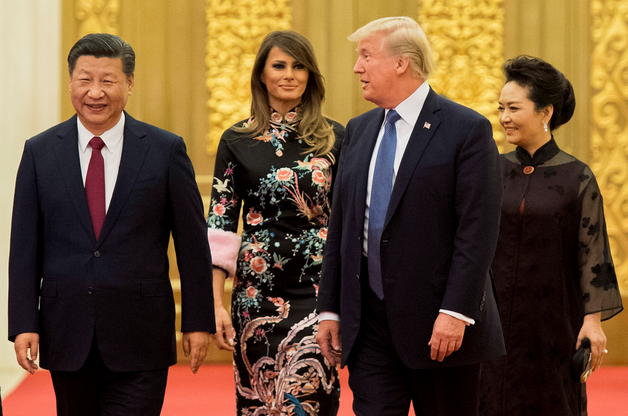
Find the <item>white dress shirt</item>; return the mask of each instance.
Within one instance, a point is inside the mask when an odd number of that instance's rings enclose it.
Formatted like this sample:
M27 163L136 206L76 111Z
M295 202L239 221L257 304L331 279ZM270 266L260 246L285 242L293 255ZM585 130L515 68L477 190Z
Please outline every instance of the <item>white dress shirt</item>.
M105 186L106 212L108 210L116 183L120 164L123 145L123 137L125 121L125 116L123 112L119 121L114 127L98 136L104 141L105 145L101 151L104 163ZM83 182L84 186L91 157L92 149L89 143L94 136L81 122L77 116L78 138L79 153Z
M427 82L423 82L419 88L410 96L395 108L400 117L395 124L397 141L394 163L393 184L394 184L399 167L412 133L429 91L429 86ZM380 145L385 131L386 119L389 109L386 109L384 120L381 126L370 163L368 177L367 188L366 207L364 219L364 228L363 253L368 256L368 235L369 213L372 185L376 161Z
M430 89L428 82L423 82L417 90L395 108L400 117L395 124L397 141L394 164L393 184L394 184L399 167L413 131ZM364 220L364 228L363 253L368 256L368 232L369 210L374 172L379 147L385 131L386 117L382 123L371 159L369 168L367 188L366 206ZM472 324L476 323L473 319L455 312L441 309L439 312L445 313ZM331 312L321 312L319 316L319 321L326 320L340 320L339 314ZM389 113L389 109L385 109L385 115Z

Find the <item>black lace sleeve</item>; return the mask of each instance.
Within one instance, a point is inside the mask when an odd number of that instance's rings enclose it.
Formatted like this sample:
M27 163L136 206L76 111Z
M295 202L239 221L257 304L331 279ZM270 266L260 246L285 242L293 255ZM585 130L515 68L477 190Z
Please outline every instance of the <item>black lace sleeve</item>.
M611 318L623 309L622 302L610 248L606 227L604 214L603 201L597 182L591 170L587 167L582 177L584 181L581 188L582 210L582 216L579 232L579 252L578 256L585 315L601 311L601 319L605 320Z

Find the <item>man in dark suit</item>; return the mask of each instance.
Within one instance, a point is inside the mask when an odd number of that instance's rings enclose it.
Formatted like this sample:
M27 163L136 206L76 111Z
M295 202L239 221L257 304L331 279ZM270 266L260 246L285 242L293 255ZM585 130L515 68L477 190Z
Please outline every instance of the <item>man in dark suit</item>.
M359 415L388 415L407 414L412 401L416 415L454 415L477 414L478 388L481 361L504 354L504 344L489 271L498 235L501 195L498 154L489 121L474 111L445 99L432 91L426 81L434 67L429 44L419 25L411 18L386 18L371 22L348 38L359 42L359 56L353 71L360 75L364 97L379 107L353 119L348 123L334 186L333 206L324 257L318 304L321 313L317 340L328 361L348 365L355 412Z
M71 99L78 115L26 141L17 176L12 223L9 275L9 339L13 341L19 364L30 373L34 373L39 352L41 367L51 370L59 415L160 415L169 367L176 362L175 305L169 275L168 246L171 233L174 240L181 280L183 348L186 355L191 357L191 369L195 374L205 356L211 333L215 332L212 286L211 262L201 199L183 138L132 118L123 110L134 84L135 55L131 46L115 35L92 34L79 39L68 55Z

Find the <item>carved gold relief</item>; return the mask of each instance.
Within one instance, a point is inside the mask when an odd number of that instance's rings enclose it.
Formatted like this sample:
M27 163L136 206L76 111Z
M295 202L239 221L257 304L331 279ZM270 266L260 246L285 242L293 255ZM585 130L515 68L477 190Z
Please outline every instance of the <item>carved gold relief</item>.
M605 200L605 212L609 237L621 290L625 296L628 292L628 125L628 5L626 1L610 0L593 0L591 4L593 52L591 74L591 84L593 91L591 106L592 112L591 145L592 155L590 165L596 176Z
M272 31L291 29L291 12L286 0L207 0L208 43L206 61L208 69L206 85L210 92L209 107L209 131L207 137L207 149L210 154L215 153L221 134L236 122L250 116L250 75L258 48L266 34Z
M503 0L419 0L418 21L428 37L436 59L437 70L428 82L438 92L457 102L470 107L487 117L493 126L494 136L499 149L503 152L504 135L498 121L497 102L503 83L501 68L503 61L503 25L504 17Z
M79 22L78 36L79 38L91 33L108 33L118 35L118 24L119 0L76 0L75 5L75 13L76 17Z

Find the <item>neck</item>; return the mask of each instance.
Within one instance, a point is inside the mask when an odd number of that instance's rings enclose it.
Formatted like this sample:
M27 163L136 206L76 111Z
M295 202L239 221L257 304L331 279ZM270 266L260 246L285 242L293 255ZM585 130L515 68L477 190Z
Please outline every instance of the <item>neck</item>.
M421 78L411 77L406 77L399 83L397 83L397 86L393 89L396 94L384 103L381 104L375 103L380 107L387 109L393 109L410 97L424 82L425 80Z
M272 108L274 110L283 116L284 116L291 110L300 104L300 101L301 100L289 103L280 102L282 103L271 103L270 105Z

